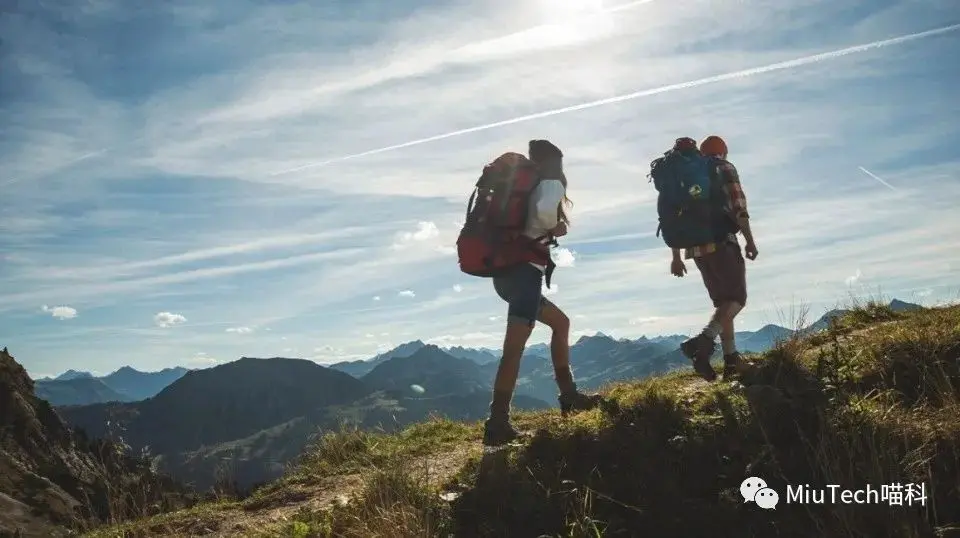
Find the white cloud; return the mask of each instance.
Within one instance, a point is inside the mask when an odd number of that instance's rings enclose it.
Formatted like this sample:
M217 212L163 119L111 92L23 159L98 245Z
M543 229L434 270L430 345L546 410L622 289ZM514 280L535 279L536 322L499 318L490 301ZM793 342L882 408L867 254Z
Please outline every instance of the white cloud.
M948 143L960 134L955 117L960 110L934 83L951 57L944 46L956 33L852 50L847 48L942 26L953 15L951 2L894 2L865 9L852 25L837 2L719 3L706 12L696 3L669 5L660 0L597 16L551 22L531 4L520 8L532 28L516 27L516 10L492 4L446 3L401 19L390 16L351 20L350 56L329 48L325 37L345 26L339 14L322 6L257 5L231 14L177 3L147 8L157 26L144 43L141 67L154 75L122 100L101 85L120 76L108 60L116 44L75 27L86 15L69 10L56 25L21 16L3 32L14 67L0 185L8 202L1 225L0 320L24 354L50 372L65 355L108 372L121 360L159 368L168 357L189 357L199 348L219 357L273 356L281 345L312 351L320 341L347 356L372 355L386 337L358 338L355 332L406 339L464 335L505 307L486 282L450 291L451 282L463 282L453 247L471 190L483 164L509 146L522 151L534 131L555 139L564 148L573 222L556 255L560 307L606 333L686 332L704 324L710 307L694 266L685 280L668 275L669 253L655 237L655 193L644 177L652 160L681 132L697 136L716 131L726 136L752 206L761 258L748 264L750 299L737 328L757 327L795 297L823 308L852 293L844 281L855 267L866 268L870 285L907 300L915 290L930 290L929 303L953 297L960 255L942 241L942 230L958 226L960 164ZM23 323L42 304L79 304L98 313L90 327ZM175 338L160 338L161 329L140 327L131 311L160 312L171 303L192 316ZM226 310L250 327L274 327L257 339L232 337L222 319ZM210 69L168 71L186 51ZM416 301L390 301L398 290L417 290ZM106 4L119 20L129 15L123 3ZM80 78L78 61L105 76ZM695 37L681 44L665 38L681 30ZM851 139L871 141L839 153ZM486 344L497 348L503 335L496 331ZM532 340L548 338L548 330L538 326ZM274 27L284 28L284 40L270 38ZM517 77L525 79L525 92L514 92Z
M432 344L443 347L461 346L468 347L491 347L495 346L500 342L502 343L503 333L479 332L468 332L460 334L447 334L425 339L425 343Z
M375 296L371 299L374 301L380 301L381 299L381 297L379 296Z
M418 242L427 242L439 237L440 233L438 228L434 222L426 221L422 221L417 224L417 230L413 232L399 232L393 246L396 248L400 248L411 243Z
M182 315L169 312L160 312L154 315L154 322L158 327L167 328L185 323L188 320Z
M457 284L453 286L453 290L458 293L462 292L463 288L461 285Z
M398 293L399 296L402 297L412 298L415 297L415 293L411 290L403 290Z
M557 295L559 286L556 283L552 282L550 288L547 288L545 283L543 284L541 289L543 296L548 296Z
M249 327L230 327L225 330L225 332L232 333L243 334L247 334L253 332L253 329Z
M647 316L643 317L637 317L629 319L629 324L635 326L644 325L648 325L662 320L663 318L659 316Z
M201 366L212 366L218 364L222 362L220 359L209 356L206 352L197 352L194 356L186 360L188 366L196 365Z
M313 352L308 359L321 364L330 364L342 361L349 361L370 358L370 355L365 353L351 353L345 347L326 345L313 348Z
M858 268L854 274L845 278L844 282L848 287L856 285L861 280L862 274L860 269Z
M403 234L402 239L406 240L423 241L434 238L439 237L439 231L435 223L431 222L418 222L417 231L411 234Z
M575 253L567 248L560 247L555 249L551 253L555 264L560 268L569 267L573 267L575 263Z
M78 314L76 309L68 306L62 306L48 307L47 305L43 305L40 309L44 312L49 313L52 317L63 320L76 318Z

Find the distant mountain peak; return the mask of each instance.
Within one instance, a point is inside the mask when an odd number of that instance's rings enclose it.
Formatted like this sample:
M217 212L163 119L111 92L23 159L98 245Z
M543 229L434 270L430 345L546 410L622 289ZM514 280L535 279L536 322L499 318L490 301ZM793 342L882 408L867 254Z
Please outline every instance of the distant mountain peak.
M33 396L34 383L25 370L9 353L6 347L0 353L0 391L4 396L16 394Z
M132 374L141 373L140 371L128 365L125 365L116 370L113 374L120 374L118 373L127 374Z
M363 362L379 362L390 358L408 356L427 345L422 340L419 339L407 342L398 345L373 357L373 358Z
M768 323L760 328L754 333L775 333L790 332L793 330L776 324Z
M602 332L598 331L593 335L584 335L580 337L574 345L575 345L590 341L596 341L601 342L603 341L616 342L617 340L610 336Z
M922 306L897 299L893 299L889 304L888 307L892 310L896 312L910 311L915 310L920 310L924 308Z
M401 344L393 348L380 353L373 357L365 360L343 361L329 365L330 368L346 373L357 378L367 374L375 367L383 362L396 357L408 357L426 346L426 345L421 339L412 341Z
M53 379L57 380L62 381L81 378L92 378L94 377L90 372L73 370L74 369L69 369Z
M476 362L451 355L437 345L426 345L410 355L392 357L380 363L360 379L372 389L390 391L404 390L414 384L422 387L434 395L443 394L466 394L479 389L487 390L489 381Z
M133 401L143 400L154 396L166 387L190 371L182 367L166 368L162 370L153 372L141 371L126 364L108 375L100 378L106 385L127 399Z

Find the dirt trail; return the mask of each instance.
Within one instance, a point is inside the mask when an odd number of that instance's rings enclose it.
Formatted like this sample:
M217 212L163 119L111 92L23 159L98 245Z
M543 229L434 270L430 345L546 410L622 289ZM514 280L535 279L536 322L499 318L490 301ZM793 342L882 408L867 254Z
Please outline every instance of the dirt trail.
M329 477L310 485L291 485L267 496L257 502L251 501L232 507L183 517L163 525L155 526L153 530L165 536L199 536L218 537L251 536L271 534L291 521L301 509L316 511L326 509L338 503L346 503L363 488L365 476L358 473ZM411 474L417 477L422 477L432 486L437 486L448 481L460 471L470 457L482 453L478 442L469 442L447 448L440 453L413 458L409 462Z

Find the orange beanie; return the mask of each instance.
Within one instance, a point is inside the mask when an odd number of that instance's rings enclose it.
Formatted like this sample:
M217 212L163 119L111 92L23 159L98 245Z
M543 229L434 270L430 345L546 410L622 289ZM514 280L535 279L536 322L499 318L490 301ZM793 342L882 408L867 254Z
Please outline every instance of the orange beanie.
M729 152L727 146L724 140L720 136L712 135L705 138L700 145L700 152L706 155L725 155Z

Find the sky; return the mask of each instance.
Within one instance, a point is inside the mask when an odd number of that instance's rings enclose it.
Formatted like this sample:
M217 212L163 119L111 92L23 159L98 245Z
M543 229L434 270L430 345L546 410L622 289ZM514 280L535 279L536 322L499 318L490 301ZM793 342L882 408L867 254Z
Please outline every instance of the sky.
M127 364L148 372L170 366L207 367L244 356L308 358L323 363L364 358L414 338L441 345L500 347L507 310L488 280L459 273L454 246L474 182L484 164L506 150L525 151L528 139L547 137L563 149L572 207L570 234L560 240L551 298L569 314L575 337L600 331L618 337L696 332L709 319L710 305L695 266L683 280L669 275L670 252L655 235L657 216L648 165L680 136L722 135L742 178L760 255L747 263L749 299L736 327L750 331L767 323L794 324L803 310L812 318L856 298L883 297L931 305L960 300L960 255L954 236L960 228L960 102L957 98L960 16L953 0L739 0L569 0L562 9L543 0L273 2L246 0L142 2L49 0L0 8L0 340L35 378L74 368L104 374ZM549 338L549 328L536 328L531 343Z

